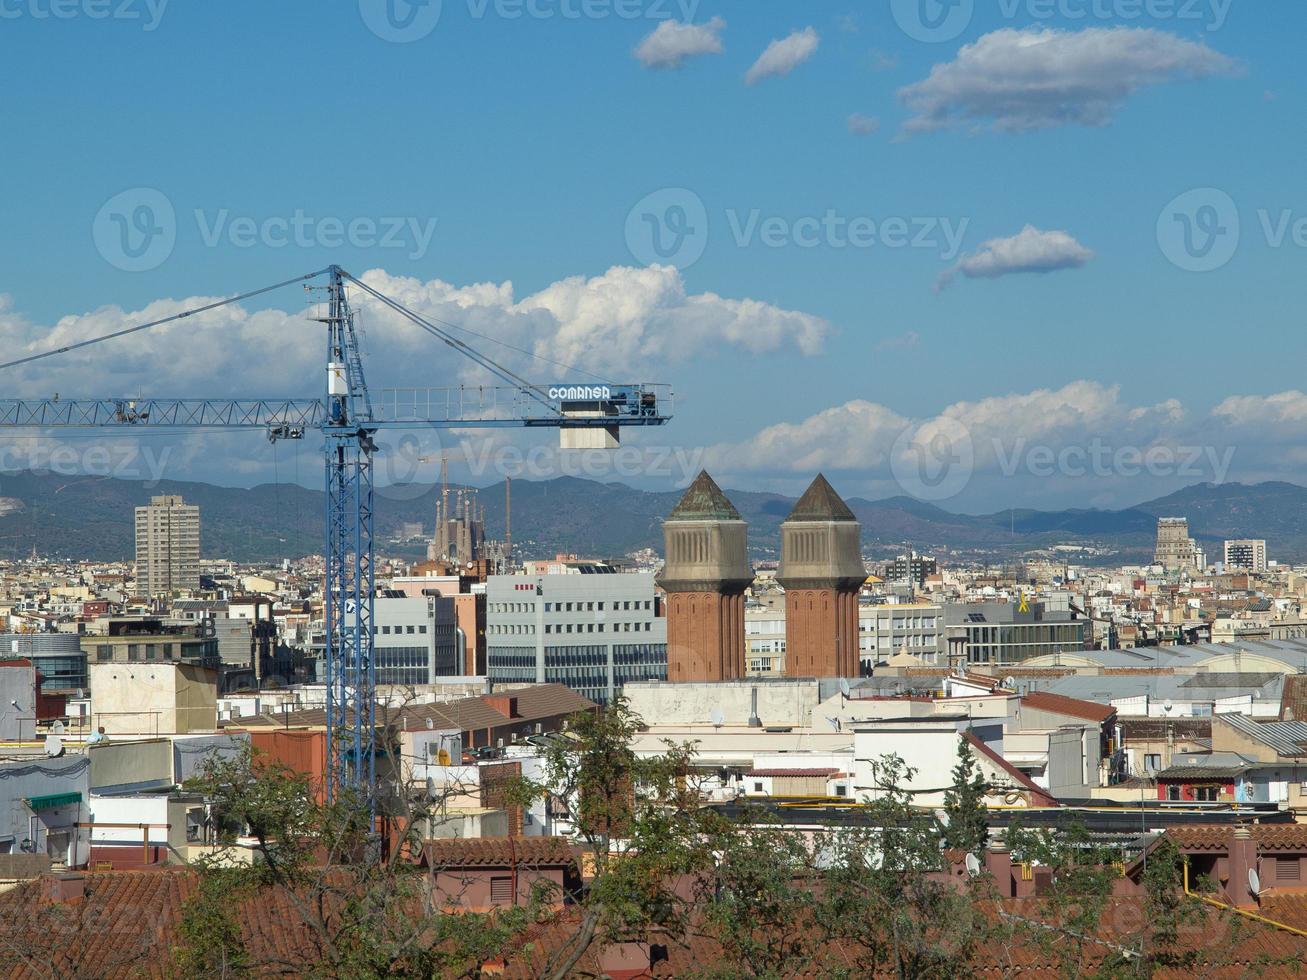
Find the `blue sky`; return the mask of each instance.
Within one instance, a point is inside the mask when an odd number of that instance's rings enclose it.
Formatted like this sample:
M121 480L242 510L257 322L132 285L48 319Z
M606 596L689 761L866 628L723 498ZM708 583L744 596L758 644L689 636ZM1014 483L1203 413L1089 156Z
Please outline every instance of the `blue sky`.
M987 448L1045 442L1054 453L1104 437L1112 447L1237 449L1232 465L1197 478L1298 479L1302 463L1276 448L1297 442L1306 251L1291 239L1273 248L1258 216L1307 218L1302 169L1304 84L1296 44L1307 28L1307 7L1207 0L1144 5L1159 16L1127 17L1139 5L1121 0L979 3L955 38L923 43L900 26L914 5L643 0L536 0L534 16L512 0L444 0L436 27L419 40L394 44L368 28L371 0L324 3L69 1L56 18L48 0L2 0L0 76L4 81L0 264L10 346L40 350L60 317L79 335L129 321L153 302L230 293L333 263L416 283L512 283L516 301L565 281L643 265L627 234L629 212L647 195L677 187L702 202L708 230L702 256L675 274L686 295L763 303L762 328L733 306L734 326L695 321L697 308L640 312L646 341L613 357L630 380L670 381L679 394L676 425L643 442L694 447L735 485L799 489L820 466L848 493L879 497L905 490L885 438L893 428L961 418L977 445L965 486L938 502L958 509L1127 504L1197 480L1182 472L1053 473L996 462ZM1074 78L1058 122L1028 122L1039 107L999 104L959 51L1041 32L1067 46L1048 73L1103 72L1104 86L1132 70L1139 80L1092 118ZM1159 246L1158 221L1169 201L1196 187L1221 190L1237 208L1241 238L1228 262L1209 273L1181 270ZM160 192L176 212L176 245L147 271L123 271L99 251L91 229L108 200L138 187ZM924 236L945 224L965 230L956 256L938 248L779 245L738 241L732 227L772 220L781 237L828 214L838 222L901 220ZM229 235L230 221L290 218L403 221L399 248L362 242L278 246L259 232L248 248ZM275 374L246 375L239 356L217 372L176 333L158 349L176 371L147 376L161 395L266 394ZM940 291L940 275L991 239L1011 239L1028 226L1072 240L1045 272L959 274ZM58 377L59 390L111 395L120 380L137 391L150 348L111 353L83 362ZM687 55L678 67L649 67L632 53L665 20L711 26L719 51ZM269 478L267 451L255 447L239 472L213 462L220 439L180 457L173 476L242 482ZM905 89L958 64L928 95L972 113L962 125L915 133ZM440 359L386 358L379 324L373 384L440 383L451 375ZM745 75L770 43L810 29L817 46L789 70L746 84ZM1129 27L1138 50L1070 66L1094 46L1079 41ZM318 336L307 326L260 341L317 356ZM289 352L283 390L313 390L317 375L294 375ZM604 341L585 341L586 366L604 367ZM857 411L820 419L822 413L865 402L893 416ZM23 392L44 392L54 380L29 372ZM250 304L299 311L300 295ZM685 474L617 474L650 485ZM874 133L851 132L853 114L878 121ZM803 317L766 329L771 309ZM536 378L554 381L554 369L526 364Z

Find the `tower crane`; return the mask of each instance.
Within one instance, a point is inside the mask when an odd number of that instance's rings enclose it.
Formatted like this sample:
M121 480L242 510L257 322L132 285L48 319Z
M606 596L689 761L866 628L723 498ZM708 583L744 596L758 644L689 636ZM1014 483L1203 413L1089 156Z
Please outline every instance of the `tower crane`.
M526 427L558 429L566 449L615 445L621 427L662 425L670 419L670 389L659 384L532 384L452 334L449 323L417 313L336 265L108 334L0 363L1 371L193 316L294 284L325 280L326 302L312 319L326 326L326 391L321 398L67 398L0 400L0 428L201 429L262 429L270 440L303 439L312 428L322 433L325 465L324 602L326 687L327 793L332 800L356 800L376 822L374 611L373 461L378 449L373 437L381 430ZM388 389L376 402L366 382L354 312L346 289L358 291L428 333L504 382L502 386Z

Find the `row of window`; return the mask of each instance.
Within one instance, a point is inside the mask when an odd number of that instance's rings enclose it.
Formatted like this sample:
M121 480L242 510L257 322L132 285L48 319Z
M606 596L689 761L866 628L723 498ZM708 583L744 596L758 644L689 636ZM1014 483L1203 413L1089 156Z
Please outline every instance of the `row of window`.
M652 600L607 600L552 602L544 602L544 612L586 612L623 611L652 610ZM488 613L530 613L535 611L535 603L527 602L498 602L488 604Z
M424 647L384 647L375 649L374 662L378 669L390 667L425 667L429 662L429 650Z
M876 617L874 621L869 617L860 618L859 625L861 630L865 632L875 631L880 632L898 631L910 629L932 629L936 628L937 617L932 615L926 616L915 616L890 619Z
M625 623L545 624L544 634L603 633L610 631L606 628L611 624L611 632L616 633L639 632L652 632L652 620L643 622ZM534 624L492 624L487 627L487 635L533 635L535 631Z

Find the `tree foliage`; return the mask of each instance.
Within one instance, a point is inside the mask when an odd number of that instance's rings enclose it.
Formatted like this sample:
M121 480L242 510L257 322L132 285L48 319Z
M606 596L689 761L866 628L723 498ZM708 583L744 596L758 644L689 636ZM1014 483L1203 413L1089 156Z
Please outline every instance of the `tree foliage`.
M988 825L985 799L989 786L977 765L968 740L960 737L957 752L958 760L952 772L952 787L945 793L944 810L948 820L943 834L946 847L977 854L983 850L988 839Z
M1122 853L1098 844L1079 828L1058 832L1010 829L1005 838L1015 860L1038 867L1039 896L1013 903L990 877L960 871L953 848L980 853L986 840L985 783L963 741L945 806L947 826L908 789L916 774L895 756L877 761L864 796L823 829L795 827L779 806L705 806L704 783L718 775L686 745L665 742L658 753L636 750L644 722L620 699L605 710L572 717L564 731L542 740L538 773L505 789L506 805L545 806L583 853L586 887L563 909L559 897L538 889L529 904L488 915L450 913L434 906L431 884L414 858L440 803L400 791L396 845L380 852L359 800L347 797L325 804L305 776L252 756L210 761L188 788L205 794L220 822L219 847L196 865L197 879L177 932L173 963L181 976L229 978L276 972L313 977L476 977L485 965L505 954L550 980L585 975L597 951L634 939L706 946L716 953L684 973L707 980L729 977L785 978L796 976L950 978L992 969L1015 974L1029 965L1031 953L1065 977L1149 976L1157 970L1195 969L1213 958L1195 938L1215 913L1183 893L1183 857L1164 844L1150 852L1131 928L1112 918ZM244 941L249 908L271 909L295 924L299 946L275 960Z

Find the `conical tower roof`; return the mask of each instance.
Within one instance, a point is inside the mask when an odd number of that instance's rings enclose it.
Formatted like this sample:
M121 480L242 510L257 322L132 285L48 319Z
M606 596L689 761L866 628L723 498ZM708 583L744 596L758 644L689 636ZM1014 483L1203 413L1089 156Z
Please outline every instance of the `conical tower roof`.
M742 519L739 513L705 469L696 478L688 488L668 517L667 521L738 521Z
M787 522L799 521L856 522L856 517L846 504L834 490L822 473L818 475L801 497L787 518Z

